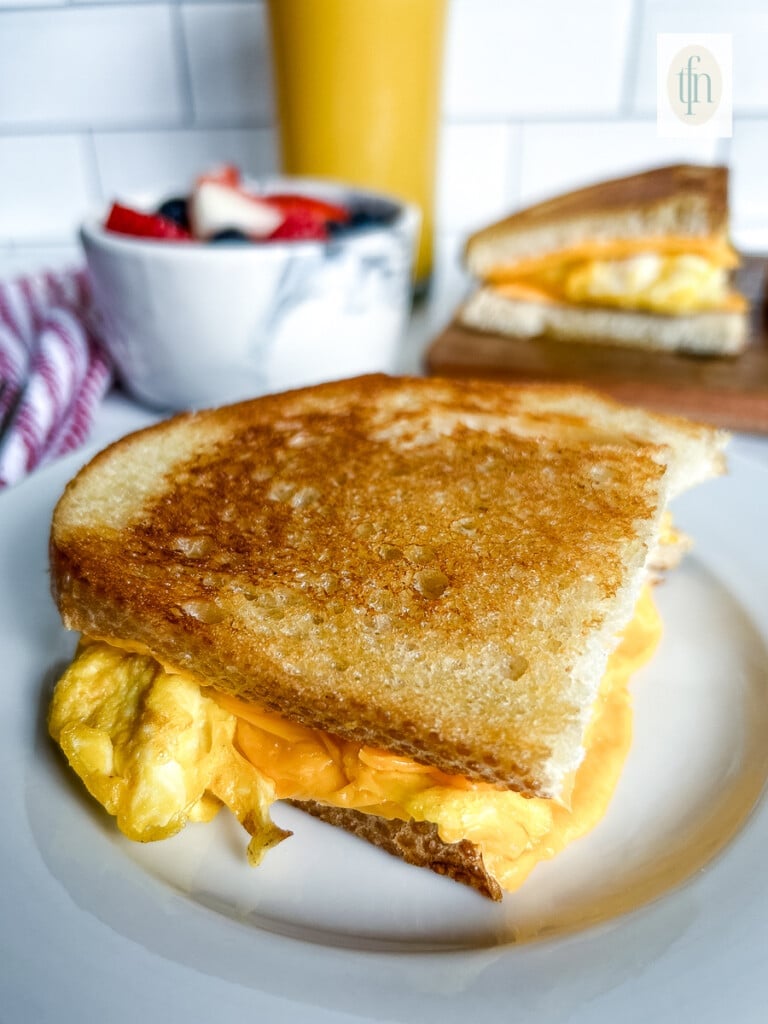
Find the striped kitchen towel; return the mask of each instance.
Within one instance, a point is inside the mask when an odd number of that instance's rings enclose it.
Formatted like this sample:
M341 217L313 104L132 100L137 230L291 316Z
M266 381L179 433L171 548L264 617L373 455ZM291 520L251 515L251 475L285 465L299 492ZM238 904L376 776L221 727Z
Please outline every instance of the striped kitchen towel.
M0 489L13 485L33 469L81 445L88 436L97 407L112 382L112 367L95 333L90 291L85 270L35 274L0 284Z

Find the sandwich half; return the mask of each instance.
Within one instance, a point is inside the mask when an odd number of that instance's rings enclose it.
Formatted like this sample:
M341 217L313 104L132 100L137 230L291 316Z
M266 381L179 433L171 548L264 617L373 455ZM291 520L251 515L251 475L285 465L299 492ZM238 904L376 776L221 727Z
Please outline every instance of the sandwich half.
M543 337L564 341L599 343L710 355L735 355L744 349L748 338L748 303L732 286L731 273L739 261L728 237L728 172L726 167L675 165L593 185L527 208L470 236L466 246L466 266L481 283L459 313L460 321L470 327L521 338Z
M520 884L534 865L592 827L605 812L632 738L627 679L652 653L660 628L650 593L651 566L667 563L678 542L668 524L667 499L722 470L725 435L712 429L627 408L580 389L366 376L178 417L123 439L101 453L70 482L53 515L50 548L52 590L65 624L83 635L75 659L55 687L49 730L89 789L133 840L161 839L228 806L251 835L249 854L253 863L287 835L268 816L274 799L289 801L406 859L464 882L495 899Z

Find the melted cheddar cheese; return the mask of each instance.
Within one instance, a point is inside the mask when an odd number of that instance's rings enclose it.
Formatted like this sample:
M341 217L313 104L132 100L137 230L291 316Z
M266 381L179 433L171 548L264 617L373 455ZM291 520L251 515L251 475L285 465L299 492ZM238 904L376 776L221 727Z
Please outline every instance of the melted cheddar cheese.
M665 239L637 239L589 244L495 268L485 276L505 296L527 301L554 302L633 309L672 315L718 310L740 311L746 308L746 299L730 287L728 271L739 263L734 250L723 239L693 239L672 237Z
M246 758L274 783L278 798L312 799L339 807L352 808L390 818L434 822L442 840L450 844L466 838L481 848L485 864L504 889L513 890L521 884L538 861L552 857L574 839L592 829L604 815L631 745L632 717L628 691L629 676L650 658L661 634L661 625L648 587L638 602L635 615L610 659L586 739L587 753L575 777L569 808L548 799L526 797L439 771L408 759L349 742L329 734L285 721L279 716L226 695L216 694L215 699L239 719L235 742Z

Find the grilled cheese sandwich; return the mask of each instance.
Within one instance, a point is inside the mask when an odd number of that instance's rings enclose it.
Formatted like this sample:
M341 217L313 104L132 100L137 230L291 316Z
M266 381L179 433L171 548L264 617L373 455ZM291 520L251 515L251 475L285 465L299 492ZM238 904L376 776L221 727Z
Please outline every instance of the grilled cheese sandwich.
M584 189L525 210L471 236L466 246L467 267L483 282L459 313L465 325L521 337L544 337L733 355L746 345L748 303L732 286L731 272L740 262L727 237L727 174L726 169L678 166L660 169Z
M632 737L627 679L650 655L661 630L645 582L658 541L674 539L664 512L668 496L722 468L723 434L625 408L582 391L368 377L173 420L121 442L94 461L69 487L55 513L51 547L54 592L66 623L89 638L55 690L49 729L86 785L132 839L158 839L227 805L251 834L250 855L254 862L285 836L268 818L272 800L288 799L414 861L467 882L494 899L520 884L538 860L551 856L603 817ZM138 497L114 483L140 476L143 490Z

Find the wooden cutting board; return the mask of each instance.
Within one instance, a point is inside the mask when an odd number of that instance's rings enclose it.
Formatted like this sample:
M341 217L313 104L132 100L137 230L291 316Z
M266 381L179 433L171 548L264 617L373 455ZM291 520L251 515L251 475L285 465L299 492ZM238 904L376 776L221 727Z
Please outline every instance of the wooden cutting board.
M537 380L578 383L597 388L619 399L660 411L677 413L735 430L768 434L768 318L766 314L765 291L768 274L768 257L745 257L735 284L750 300L753 312L749 347L739 356L731 358L700 357L540 339L520 340L477 331L453 321L426 351L426 368L431 374L447 376L488 377L503 380Z

